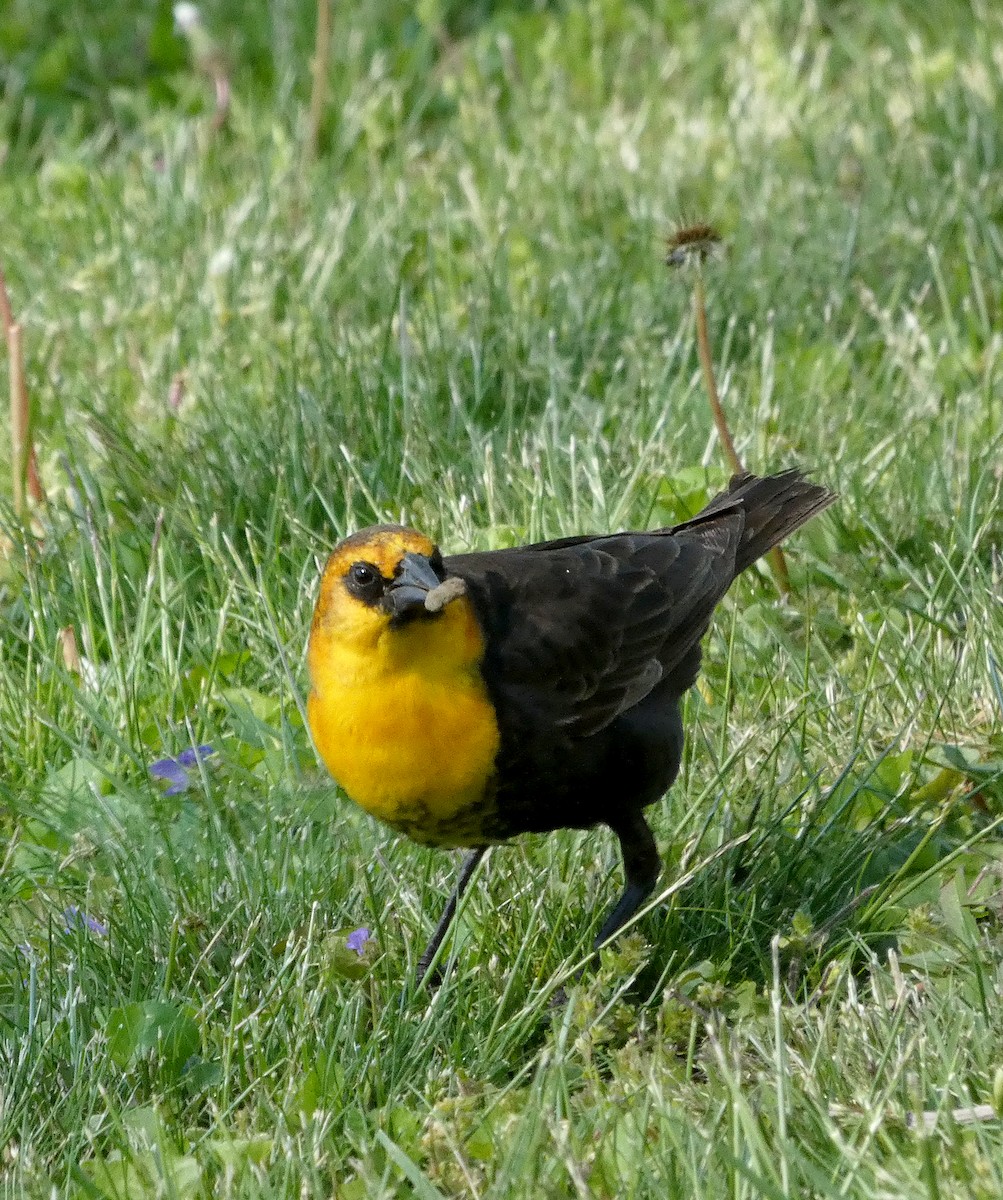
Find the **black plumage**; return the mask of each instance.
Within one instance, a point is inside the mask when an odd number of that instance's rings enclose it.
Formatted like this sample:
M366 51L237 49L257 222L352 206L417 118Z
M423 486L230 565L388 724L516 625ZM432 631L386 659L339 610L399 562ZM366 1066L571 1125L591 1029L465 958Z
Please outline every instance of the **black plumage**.
M607 824L620 838L627 888L597 937L597 945L617 931L654 887L661 864L642 810L665 794L678 773L684 743L679 700L696 679L701 657L700 643L716 606L738 574L835 499L834 494L792 469L772 477L738 476L693 519L659 531L565 538L518 548L445 557L445 577L462 577L486 638L482 673L495 710L501 737L494 782L493 815L485 826L486 842L522 833Z

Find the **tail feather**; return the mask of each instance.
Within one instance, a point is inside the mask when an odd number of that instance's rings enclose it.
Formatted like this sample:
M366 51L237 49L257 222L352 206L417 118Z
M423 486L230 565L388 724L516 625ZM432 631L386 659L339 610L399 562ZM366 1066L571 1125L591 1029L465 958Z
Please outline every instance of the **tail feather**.
M773 476L759 477L746 473L735 475L730 482L728 489L712 499L698 515L678 528L692 528L714 518L739 510L744 514L744 525L736 553L736 574L740 573L810 519L835 501L837 495L822 486L812 483L798 469L791 469Z

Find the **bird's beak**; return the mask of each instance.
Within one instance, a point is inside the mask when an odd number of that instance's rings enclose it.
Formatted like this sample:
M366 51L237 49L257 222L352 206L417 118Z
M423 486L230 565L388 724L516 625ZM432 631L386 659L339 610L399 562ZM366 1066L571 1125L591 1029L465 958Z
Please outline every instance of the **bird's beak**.
M439 587L441 581L433 569L428 558L423 555L409 552L404 555L398 572L385 591L382 603L384 608L396 621L427 612L426 603L430 592Z

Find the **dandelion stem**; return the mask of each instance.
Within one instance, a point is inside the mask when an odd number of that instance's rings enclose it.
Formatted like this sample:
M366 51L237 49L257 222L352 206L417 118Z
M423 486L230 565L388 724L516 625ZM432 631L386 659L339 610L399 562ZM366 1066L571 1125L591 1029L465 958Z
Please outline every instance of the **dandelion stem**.
M701 265L698 261L694 270L694 309L697 345L704 381L713 418L726 460L731 471L736 474L743 473L744 467L738 455L722 405L716 383L707 324L705 292ZM768 561L780 593L784 598L790 596L792 589L786 561L780 546L775 546L769 552Z
M773 573L778 590L782 598L787 599L792 593L792 587L784 554L780 546L775 546L768 552L767 561Z
M698 351L706 390L717 432L729 467L734 474L742 473L744 469L736 450L720 400L715 377L707 324L705 293L702 271L698 265L694 271L694 308Z

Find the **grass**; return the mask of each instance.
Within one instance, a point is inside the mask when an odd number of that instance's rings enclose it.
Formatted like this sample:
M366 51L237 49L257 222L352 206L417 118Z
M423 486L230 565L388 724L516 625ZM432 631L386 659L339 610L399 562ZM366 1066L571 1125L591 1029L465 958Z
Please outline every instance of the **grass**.
M0 578L0 1177L4 1196L993 1197L1003 1189L1003 943L1000 938L1003 622L998 604L1001 524L999 17L989 5L880 6L608 3L421 7L388 16L334 6L330 103L313 162L303 166L313 6L206 7L204 19L229 56L234 98L226 128L212 132L212 90L170 30L168 12L33 23L22 5L0 20L9 62L0 103L2 264L23 334L45 503L25 528L6 504ZM586 530L673 522L725 480L701 382L688 285L664 270L662 237L682 219L710 219L726 235L727 255L706 266L711 346L739 454L756 471L804 464L842 497L788 547L796 602L780 605L765 570L738 582L707 640L703 680L687 701L688 748L680 780L653 818L666 867L660 896L593 975L573 977L619 881L612 837L568 832L492 852L447 948L455 967L435 996L409 982L456 863L394 839L342 799L321 772L303 725L303 648L319 563L338 535L376 519L408 519L458 551ZM149 764L203 743L215 749L168 795ZM344 944L360 925L374 934L361 956ZM143 39L139 66L116 49Z

